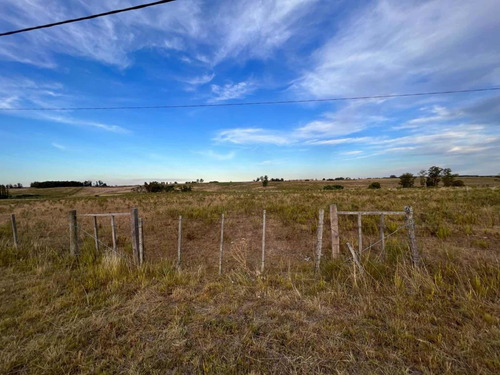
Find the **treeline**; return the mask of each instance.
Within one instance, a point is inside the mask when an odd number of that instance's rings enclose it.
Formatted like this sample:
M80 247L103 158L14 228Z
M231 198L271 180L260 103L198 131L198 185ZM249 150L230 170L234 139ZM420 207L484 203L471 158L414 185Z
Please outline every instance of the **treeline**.
M409 188L414 187L416 178L419 177L419 182L422 187L438 187L441 181L445 187L449 187L453 186L457 187L461 187L465 186L464 181L456 178L460 175L452 173L451 168L442 168L437 166L433 166L426 170L421 170L417 177L411 173L405 173L400 176L400 180L399 184L404 188Z
M78 181L46 181L38 182L38 181L30 183L30 187L35 188L45 188L68 187L89 187L93 186L98 187L107 187L107 184L100 180L93 184L92 181L86 181L82 182Z
M8 187L4 185L0 185L0 199L5 199L9 198L9 191Z
M187 184L182 185L178 185L177 182L171 184L164 182L160 182L155 181L151 182L145 182L143 186L140 186L134 190L140 192L158 193L163 192L171 192L175 191L188 192L192 191L192 187Z

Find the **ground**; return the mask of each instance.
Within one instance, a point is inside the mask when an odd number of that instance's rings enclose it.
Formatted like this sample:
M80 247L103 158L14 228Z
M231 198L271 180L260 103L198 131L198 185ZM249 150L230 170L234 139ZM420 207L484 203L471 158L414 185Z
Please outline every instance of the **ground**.
M113 188L23 189L14 192L24 198L0 201L0 373L25 374L94 373L279 373L400 374L460 373L497 374L500 370L500 261L500 180L493 178L464 178L469 188L397 189L397 179L338 181L271 182L267 189L258 183L195 184L191 193L137 194L128 187ZM364 253L362 261L367 273L363 277L354 269L344 242L356 243L355 220L341 218L341 259L331 260L328 220L325 227L321 273L314 274L312 260L316 237L318 210L334 203L342 210L402 210L407 204L414 207L422 264L416 269L411 263L404 229L387 240L387 258L381 259L378 246ZM69 256L67 211L74 208L79 213L127 212L137 206L145 224L146 265L138 268L131 260L129 218L118 218L118 258L112 254L109 218L99 219L101 250L94 249L92 220L79 216L81 255L77 260ZM267 210L266 246L268 254L265 273L259 271L262 210ZM378 218L363 217L364 242L368 245L378 239ZM226 213L223 274L217 275L221 213ZM176 270L178 216L183 215L183 241L182 270ZM12 247L9 213L16 213L21 248ZM387 218L387 234L401 226L401 218ZM341 191L322 191L322 185L340 183L347 187ZM380 181L383 189L370 191L367 187L372 181Z

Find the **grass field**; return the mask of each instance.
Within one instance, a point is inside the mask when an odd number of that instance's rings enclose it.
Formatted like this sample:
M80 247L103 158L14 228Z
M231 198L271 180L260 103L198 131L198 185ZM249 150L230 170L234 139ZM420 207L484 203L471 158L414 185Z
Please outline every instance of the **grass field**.
M277 182L264 189L259 183L196 184L191 193L136 194L128 187L113 188L21 189L11 192L24 198L0 201L0 369L0 373L27 374L92 373L221 373L428 374L432 373L493 374L500 372L500 180L496 178L463 178L470 188L397 189L397 179L339 181L335 182L311 181ZM402 210L405 205L413 205L423 263L419 270L411 267L405 230L387 240L388 259L380 260L377 246L364 254L362 261L367 273L364 277L355 273L344 242L356 243L355 220L341 218L342 259L331 261L328 228L325 228L321 275L313 274L313 258L318 210L336 202L340 210ZM91 220L79 216L81 255L79 261L69 258L67 211L75 208L79 213L124 212L137 206L145 222L146 265L139 269L130 262L129 218L117 218L119 258L94 251L94 240L83 232L92 232ZM259 273L262 209L268 211L267 239L268 261L264 275ZM226 214L224 275L217 275L220 215ZM177 217L183 215L183 271L176 271ZM378 217L362 219L365 244L378 240ZM12 249L10 224L5 214L16 213L21 249ZM102 242L111 245L109 219L99 219ZM323 184L343 183L343 191L321 191ZM386 219L388 233L396 229L403 223L397 218ZM371 181L381 181L381 190L367 190Z

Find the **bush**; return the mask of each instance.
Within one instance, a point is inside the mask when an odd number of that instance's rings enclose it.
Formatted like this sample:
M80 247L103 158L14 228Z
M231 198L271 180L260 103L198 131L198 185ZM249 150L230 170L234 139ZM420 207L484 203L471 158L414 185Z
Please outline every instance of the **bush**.
M410 188L414 186L414 184L416 177L411 173L404 173L399 177L400 179L399 185L400 185L404 188Z
M465 185L464 181L462 180L457 180L453 181L453 182L452 186L459 187L464 187Z
M345 188L341 185L327 185L323 187L323 190L341 190Z
M380 189L381 187L380 183L378 182L373 182L367 187L370 189Z
M9 198L9 193L8 188L4 185L0 185L0 199L5 199Z

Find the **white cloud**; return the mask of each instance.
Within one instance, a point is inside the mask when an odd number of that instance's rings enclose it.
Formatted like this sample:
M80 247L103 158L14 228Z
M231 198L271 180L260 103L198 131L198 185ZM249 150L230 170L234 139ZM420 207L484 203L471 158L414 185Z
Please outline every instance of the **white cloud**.
M319 97L342 95L361 95L402 92L413 92L421 90L467 88L500 82L500 73L497 68L500 55L496 33L500 27L500 19L497 15L498 2L494 0L482 0L478 2L449 0L412 2L391 0L382 0L362 8L340 24L340 31L314 53L312 59L312 69L308 69L296 83L295 89L305 91Z
M285 145L289 144L293 141L284 135L273 131L266 130L259 128L234 128L236 129L223 130L219 132L214 139L217 142L221 143L244 144L264 144Z
M198 152L199 154L210 158L213 159L221 161L229 160L233 159L235 155L236 155L234 151L233 151L226 153L218 153L212 150L207 150L209 151L202 151Z
M238 99L244 97L252 92L256 89L255 85L251 82L240 82L235 84L231 83L226 84L221 86L215 84L211 85L211 91L215 96L212 100L219 101L223 101L233 99Z

